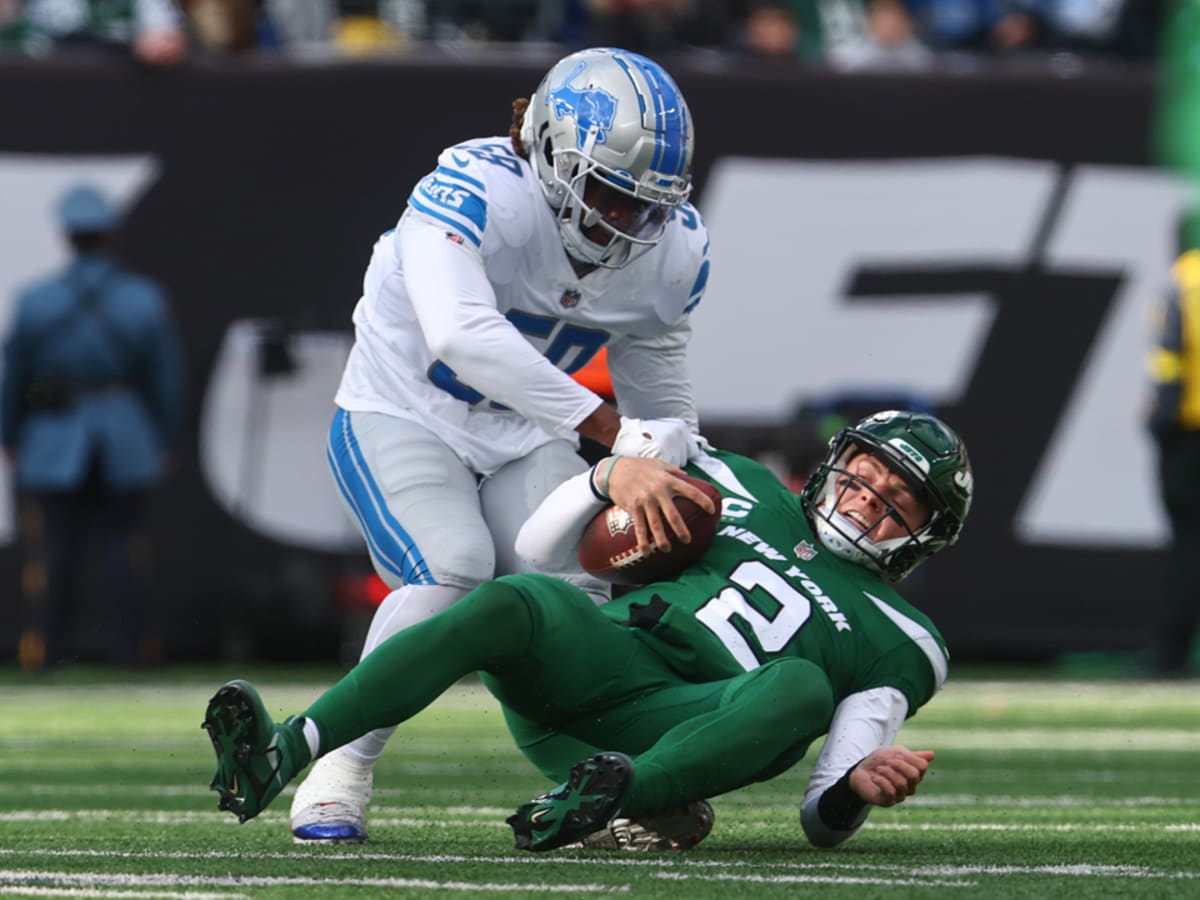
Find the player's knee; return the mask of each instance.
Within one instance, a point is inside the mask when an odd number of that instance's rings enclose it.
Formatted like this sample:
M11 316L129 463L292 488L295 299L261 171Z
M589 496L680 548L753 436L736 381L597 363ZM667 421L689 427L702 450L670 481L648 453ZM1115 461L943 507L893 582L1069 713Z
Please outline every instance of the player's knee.
M404 584L433 584L469 590L494 577L495 567L495 550L490 534L482 527L477 534L459 532L430 534L401 548L382 561L373 553L375 567L385 582L394 589Z
M831 721L836 704L828 676L811 661L789 657L775 660L754 671L748 688L755 691L763 701L760 705L764 716L772 719L768 726L810 733L816 728L824 728Z
M524 627L530 621L529 600L521 590L503 581L488 581L473 589L459 604L464 615L468 615L473 621L490 632L517 623Z
M489 542L487 552L477 546L474 550L452 547L440 548L428 558L429 572L435 583L469 590L493 578L495 573L495 558Z

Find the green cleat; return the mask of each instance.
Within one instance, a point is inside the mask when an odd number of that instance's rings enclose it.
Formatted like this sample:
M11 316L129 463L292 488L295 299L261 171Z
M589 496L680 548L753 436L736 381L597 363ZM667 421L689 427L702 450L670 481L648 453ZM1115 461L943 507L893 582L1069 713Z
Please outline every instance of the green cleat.
M576 843L570 844L570 848L627 851L682 851L692 849L711 833L715 817L711 804L703 800L657 814L634 819L615 817L605 826Z
M506 820L513 830L517 848L534 851L548 851L578 842L607 825L617 814L633 778L633 764L630 758L621 753L607 752L589 757L572 767L566 783L522 806Z
M218 809L232 811L242 823L258 815L310 760L310 752L303 734L303 720L291 717L281 724L274 723L253 686L244 681L234 680L221 687L209 702L202 728L207 731L217 757L217 769L209 787L220 794Z

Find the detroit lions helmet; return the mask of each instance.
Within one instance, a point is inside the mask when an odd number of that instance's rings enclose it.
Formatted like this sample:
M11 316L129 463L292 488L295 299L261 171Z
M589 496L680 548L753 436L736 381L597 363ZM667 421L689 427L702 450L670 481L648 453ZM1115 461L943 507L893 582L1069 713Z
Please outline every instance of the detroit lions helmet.
M557 217L565 250L579 262L619 269L661 240L672 211L689 199L694 141L692 118L677 85L660 65L638 54L614 48L595 48L574 53L559 61L541 81L525 113L521 134L545 195ZM590 178L601 182L615 201L609 209L584 202ZM599 228L608 233L606 242L590 239L584 231Z
M827 456L802 489L802 503L823 545L837 556L874 569L893 582L902 579L925 560L957 540L973 498L973 476L965 445L954 431L934 416L916 412L888 411L873 414L833 436ZM928 521L917 529L908 529L907 535L880 541L871 541L866 534L837 511L843 494L866 486L846 469L851 460L864 450L880 458L906 481L931 512ZM879 495L885 513L903 521L891 504Z

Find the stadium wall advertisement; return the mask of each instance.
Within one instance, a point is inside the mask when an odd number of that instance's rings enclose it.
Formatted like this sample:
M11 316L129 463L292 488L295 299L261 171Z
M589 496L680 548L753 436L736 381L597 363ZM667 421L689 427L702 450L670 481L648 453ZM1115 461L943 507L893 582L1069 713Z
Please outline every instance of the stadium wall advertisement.
M976 471L976 504L960 545L913 578L908 594L938 621L958 659L1036 658L1067 650L1135 648L1146 640L1167 531L1156 494L1152 448L1140 424L1150 312L1164 288L1185 190L1148 161L1155 86L1148 71L1080 71L1068 76L1021 68L940 74L855 76L665 59L690 100L698 132L695 201L711 229L713 269L707 294L697 310L691 359L704 430L719 443L785 457L802 409L915 397L954 424L968 441ZM152 500L156 593L169 653L178 658L297 653L300 645L336 653L335 576L365 562L325 471L324 442L333 391L351 338L348 322L373 241L397 219L412 184L432 167L437 149L470 137L505 133L511 99L530 93L551 58L518 60L195 64L174 72L146 73L109 59L0 60L5 109L0 134L0 320L7 322L14 290L66 259L52 221L53 198L68 182L87 175L121 199L128 211L124 256L169 286L189 355L190 403L186 444L170 482ZM17 645L20 572L14 498L6 481L0 495L0 659Z

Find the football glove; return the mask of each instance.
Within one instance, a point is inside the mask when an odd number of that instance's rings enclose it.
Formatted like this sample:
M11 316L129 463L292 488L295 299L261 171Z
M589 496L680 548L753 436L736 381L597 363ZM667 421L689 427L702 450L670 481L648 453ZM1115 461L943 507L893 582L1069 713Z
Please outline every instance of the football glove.
M675 465L683 466L697 449L698 436L693 434L684 420L672 418L654 419L640 419L621 417L621 426L612 447L613 456L633 456L661 459Z

